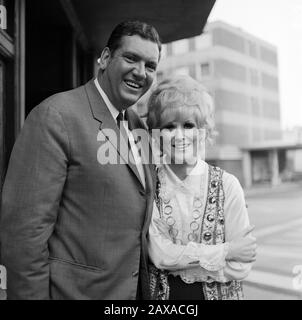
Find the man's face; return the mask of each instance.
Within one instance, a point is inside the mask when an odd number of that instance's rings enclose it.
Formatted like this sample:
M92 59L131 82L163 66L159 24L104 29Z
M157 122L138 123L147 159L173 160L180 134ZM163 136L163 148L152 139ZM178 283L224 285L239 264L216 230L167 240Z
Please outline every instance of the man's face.
M137 102L142 95L150 88L154 79L159 59L159 52L158 45L151 41L142 38L139 36L135 35L133 36L124 36L121 40L120 47L112 54L108 48L105 48L101 57L101 66L104 71L99 78L100 84L110 100L117 109L125 109Z

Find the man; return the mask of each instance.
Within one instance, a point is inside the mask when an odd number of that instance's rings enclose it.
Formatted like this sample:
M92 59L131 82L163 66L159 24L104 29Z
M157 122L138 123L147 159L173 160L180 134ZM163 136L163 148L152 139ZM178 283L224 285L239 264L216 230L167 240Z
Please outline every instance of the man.
M130 129L143 128L143 123L133 111L124 111L136 102L150 87L153 81L160 56L161 46L157 32L152 26L136 21L129 21L117 25L99 59L100 70L96 79L79 88L52 96L35 108L28 117L14 147L3 190L1 228L2 262L7 268L9 299L148 299L148 287L146 236L151 216L152 204L152 175L149 167L136 162L113 164L100 164L98 152L106 136L106 130L111 129L119 137L119 116L126 116ZM119 144L109 141L118 154L122 155ZM132 141L130 151L136 148Z

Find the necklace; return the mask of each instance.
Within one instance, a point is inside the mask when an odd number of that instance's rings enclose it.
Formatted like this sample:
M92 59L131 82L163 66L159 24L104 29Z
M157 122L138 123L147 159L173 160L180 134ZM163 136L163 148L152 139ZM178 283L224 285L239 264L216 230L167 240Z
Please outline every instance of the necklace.
M160 204L161 218L163 218L166 222L169 227L169 233L172 239L174 244L182 244L188 241L197 242L199 241L199 236L201 224L202 211L203 205L203 199L205 187L205 172L200 177L200 185L199 192L194 194L191 215L189 223L190 230L187 236L187 239L181 239L181 234L178 226L175 219L172 201L171 201L175 195L175 190L168 192L166 183L167 175L163 166L158 169L159 183L160 181L159 198L161 199Z

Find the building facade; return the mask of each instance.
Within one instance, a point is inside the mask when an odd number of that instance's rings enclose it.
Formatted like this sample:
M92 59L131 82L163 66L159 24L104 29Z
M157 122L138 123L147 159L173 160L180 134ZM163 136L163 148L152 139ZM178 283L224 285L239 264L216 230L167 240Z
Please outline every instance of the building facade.
M202 35L195 37L181 40L165 45L163 58L161 62L158 74L158 80L167 75L175 73L182 74L188 74L197 80L202 82L207 87L214 99L216 127L219 134L216 139L215 145L207 149L207 159L233 173L243 182L242 153L240 148L248 145L269 140L277 140L281 138L278 68L278 60L276 47L237 28L220 21L216 21L207 24Z

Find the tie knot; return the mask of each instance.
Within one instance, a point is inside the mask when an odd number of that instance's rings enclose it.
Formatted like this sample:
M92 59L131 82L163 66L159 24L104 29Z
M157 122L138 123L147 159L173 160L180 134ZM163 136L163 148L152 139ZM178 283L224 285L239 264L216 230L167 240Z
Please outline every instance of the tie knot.
M116 118L117 122L124 121L124 114L121 112L119 112L118 116Z
M118 127L120 128L118 129L121 129L121 125L122 121L123 121L125 120L124 115L124 113L120 112L119 112L118 116L116 118Z

